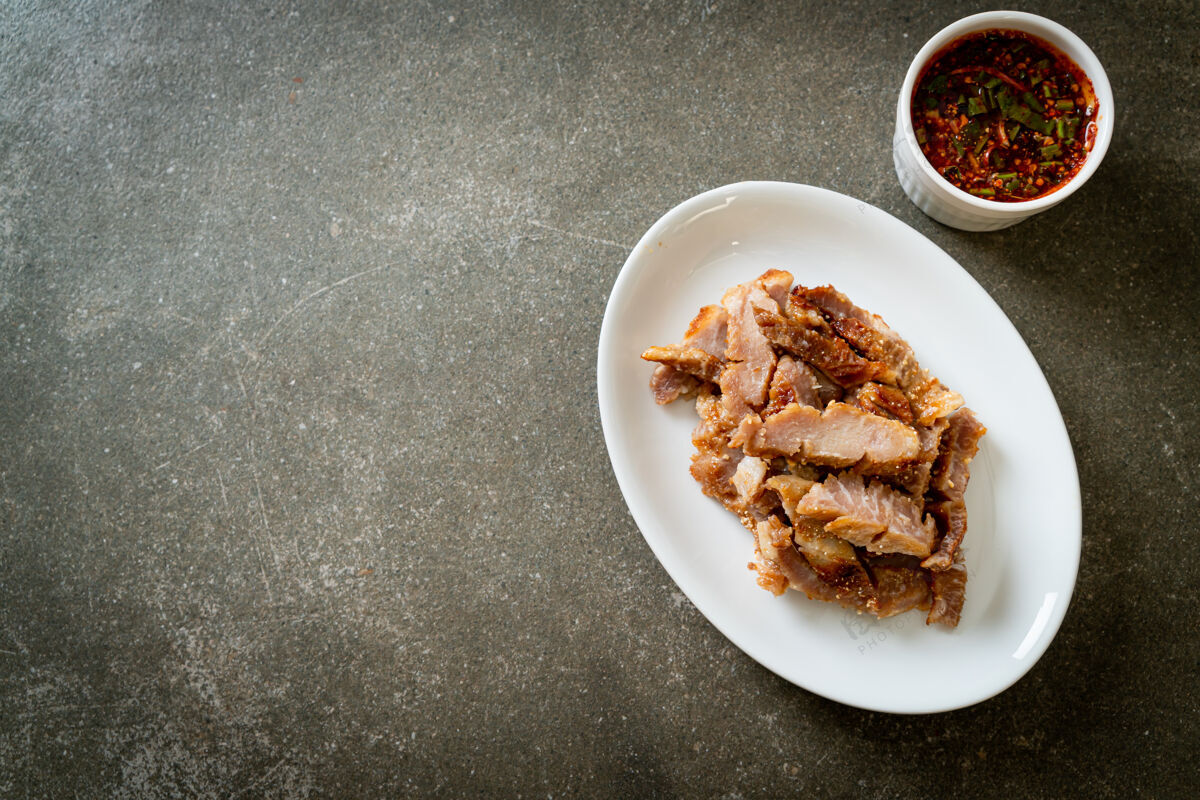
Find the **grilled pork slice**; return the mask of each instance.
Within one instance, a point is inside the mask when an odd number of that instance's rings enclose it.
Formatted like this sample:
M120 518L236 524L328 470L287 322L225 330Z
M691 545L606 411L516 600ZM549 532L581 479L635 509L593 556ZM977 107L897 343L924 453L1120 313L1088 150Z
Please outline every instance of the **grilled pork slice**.
M723 359L726 346L728 315L720 306L710 305L702 308L689 325L680 346L697 349L706 353L719 361ZM650 384L656 403L667 404L682 396L689 396L695 393L701 383L694 375L668 362L661 362L651 377Z
M721 392L721 400L726 416L735 419L740 419L763 407L767 388L764 375L769 379L771 364L756 365L750 362L733 361L728 363L722 371L718 382Z
M940 381L921 368L908 344L886 326L881 319L874 315L869 315L879 327L874 327L851 316L833 323L834 330L858 350L892 366L897 376L897 382L907 396L911 406L917 413L920 424L928 424L933 420L954 412L963 402L961 396L945 387ZM870 313L863 311L864 317Z
M963 408L950 417L937 459L933 465L930 482L930 491L937 499L929 504L929 510L936 518L943 535L935 553L923 562L923 566L935 572L950 569L954 555L967 532L967 513L964 496L970 474L969 465L978 450L978 443L987 430L968 408Z
M769 269L755 280L754 284L767 293L779 308L783 308L787 302L794 280L791 273L776 269Z
M820 401L818 380L812 370L802 361L798 362L787 354L779 358L768 392L769 402L763 413L764 417L776 413L792 403L822 408L824 404Z
M650 384L655 402L661 405L665 405L679 398L692 396L700 386L700 381L691 375L668 364L660 364L652 374Z
M826 375L818 369L812 368L813 373L817 380L818 386L818 396L821 402L821 407L825 406L834 401L844 399L845 391L833 379Z
M940 441L949 424L945 417L940 417L929 426L915 425L920 443L920 453L917 459L910 467L907 474L902 477L902 487L915 498L923 498L928 489L931 478L933 465L940 450Z
M780 304L789 318L802 325L827 336L832 336L834 332L823 311L805 298L802 294L793 289L790 293L786 303Z
M931 605L931 589L925 571L920 568L916 559L905 556L872 556L868 561L876 592L876 613L878 617L885 618L914 609L929 609Z
M901 553L924 558L929 555L937 531L931 518L922 518L920 510L910 498L878 482L865 483L860 475L844 473L829 475L823 483L813 486L796 507L799 513L825 522L825 530L873 553Z
M759 584L776 594L782 594L781 586L802 592L811 599L838 603L848 608L861 609L864 603L861 599L823 581L793 544L792 530L775 517L770 517L758 523L755 530L756 548L756 563L750 565L759 572Z
M790 474L780 474L768 478L765 482L766 487L776 492L779 497L783 508L789 519L795 519L797 515L796 506L817 481Z
M856 551L847 541L827 533L821 522L797 512L797 504L814 484L811 480L792 475L777 475L768 479L765 484L779 496L784 511L792 523L793 537L796 546L822 581L833 587L840 597L853 597L857 608L874 613L874 592L870 578L858 558Z
M722 402L731 418L739 419L747 413L761 411L767 402L769 385L777 361L773 346L763 334L755 320L756 309L778 312L778 305L761 283L767 280L768 273L754 281L736 286L725 293L721 303L729 318L725 358L729 362L718 380L722 391Z
M926 493L929 487L932 469L939 452L939 444L942 434L948 426L948 420L944 417L936 420L929 426L914 425L920 444L919 452L915 459L892 466L864 470L856 466L853 471L878 477L885 482L908 493L920 508L924 507Z
M692 434L692 442L698 451L692 456L691 474L700 485L704 494L727 504L737 500L737 492L731 481L744 454L741 449L730 446L730 435L733 429L732 423L724 416L720 400L709 391L702 390L696 400L696 410L700 420Z
M909 399L918 423L927 425L937 418L948 415L963 405L962 397L947 388L920 366L909 344L891 329L880 317L854 305L845 295L830 286L818 287L814 289L798 286L793 289L793 295L818 308L833 320L832 326L838 335L869 359L887 364L894 372L897 384Z
M765 520L755 528L755 560L748 565L750 569L757 571L758 575L757 582L760 586L778 596L783 594L793 583L794 576L797 583L803 582L802 569L808 566L790 544L790 531L777 520ZM830 589L828 598L822 597L818 599L833 599L833 593ZM819 580L812 574L812 582L819 584Z
M722 305L729 317L729 328L724 356L729 360L740 361L753 361L775 356L771 344L759 329L755 317L757 310L778 312L778 305L762 287L752 282L738 285L728 290L722 298Z
M977 453L979 441L987 430L978 420L969 408L964 408L950 417L939 455L934 467L930 488L948 498L961 498L966 489L970 474L969 466L971 461Z
M695 480L699 483L704 494L721 502L728 507L739 499L738 493L731 481L743 456L740 449L728 447L718 440L706 442L697 447L697 452L693 455L690 472Z
M748 568L757 573L756 583L762 588L777 596L783 595L789 586L788 578L778 564L764 556L760 547L756 543L755 559L747 564Z
M685 345L669 345L648 348L640 357L643 359L672 367L676 370L709 383L716 383L722 368L722 361L717 357L699 348Z
M908 399L899 388L869 381L856 387L847 393L846 402L864 411L909 423L913 423L913 413Z
M692 434L692 441L695 446L699 447L713 437L721 437L722 443L728 443L729 438L736 428L737 422L726 415L719 396L715 395L710 388L706 387L700 390L695 401L695 406L699 421Z
M941 571L951 567L953 555L964 538L967 530L967 512L964 501L960 500L934 500L927 503L926 510L935 519L941 538L932 554L923 561L922 565L932 571Z
M753 532L756 524L780 506L775 493L764 492L763 481L768 471L768 463L758 458L747 458L741 450L730 446L729 438L732 427L718 398L708 390L702 390L695 403L700 420L691 437L697 451L693 456L690 471L705 495L717 500L738 516L744 526Z
M967 569L957 551L953 563L945 570L929 572L932 597L932 604L927 617L927 624L939 623L951 628L956 627L960 618L965 596L965 589L967 581Z
M748 504L757 500L764 490L764 482L768 469L767 463L760 458L749 456L741 460L730 480L741 501Z
M741 467L743 458L740 450L726 447L717 442L711 442L699 447L693 456L690 471L695 480L699 483L704 494L720 502L729 510L736 514L743 525L753 532L757 523L772 514L780 506L776 494L753 488L753 471Z
M797 490L813 483L792 476L773 476L766 484L778 493L793 525L790 531L796 550L787 549L782 532L789 530L773 517L757 525L758 551L779 574L786 573L791 576L787 583L812 598L836 602L845 607L882 617L892 616L915 607L929 607L929 589L915 558L893 556L873 557L879 568L877 572L868 572L851 543L824 532L821 522L798 513L794 501ZM761 569L759 583L778 594L778 584L765 580ZM804 564L795 564L795 550L802 555Z
M765 337L778 346L819 368L842 387L850 387L874 379L891 380L895 378L887 364L861 358L842 338L826 334L769 309L758 308L755 312L755 318Z
M900 422L864 412L844 403L833 402L822 412L810 406L792 404L765 419L752 415L743 419L732 439L733 446L743 446L747 454L761 456L796 456L810 463L835 467L846 467L861 461L866 469L873 465L891 465L914 459L920 452L920 442L917 433L910 427Z
M963 405L964 401L961 395L949 389L936 378L931 376L922 369L920 373L925 376L906 387L905 391L917 415L917 422L926 425L937 419L951 414Z
M793 519L793 538L797 548L803 555L819 578L836 591L840 600L851 600L859 610L875 613L877 607L875 589L854 548L850 543L826 532L820 521L797 514Z

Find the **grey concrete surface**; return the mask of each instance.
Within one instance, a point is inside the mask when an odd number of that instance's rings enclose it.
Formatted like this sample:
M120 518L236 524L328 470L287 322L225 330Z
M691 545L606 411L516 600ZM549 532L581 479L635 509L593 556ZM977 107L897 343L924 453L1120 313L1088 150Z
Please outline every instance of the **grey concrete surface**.
M546 4L14 2L0 6L0 797L951 797L1188 797L1197 790L1197 430L1199 153L1192 127L1200 75L1200 13L1194 3L1021 4L1075 29L1105 63L1119 104L1116 138L1100 172L1070 201L1008 232L960 234L922 217L896 185L889 149L896 92L909 61L928 35L971 10L950 2ZM948 251L992 294L1026 339L1057 396L1078 457L1084 507L1084 550L1075 599L1057 641L1027 677L996 699L950 714L905 718L848 709L785 683L739 652L694 609L655 560L626 511L606 456L595 398L595 349L606 297L629 249L661 212L699 191L742 179L784 179L844 191L898 216Z

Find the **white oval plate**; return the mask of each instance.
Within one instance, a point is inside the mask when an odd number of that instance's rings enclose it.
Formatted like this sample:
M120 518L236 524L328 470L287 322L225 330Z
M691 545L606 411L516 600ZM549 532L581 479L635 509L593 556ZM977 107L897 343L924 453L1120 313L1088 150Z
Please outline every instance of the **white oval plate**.
M832 700L867 709L899 713L931 713L969 706L1001 692L1028 671L1047 648L1065 615L1076 577L1081 547L1081 502L1076 467L1063 420L1044 376L1016 329L979 284L943 251L907 225L870 205L827 190L789 183L747 182L708 191L670 210L644 235L619 273L607 306L599 340L598 393L603 429L614 471L633 518L661 564L701 612L746 654L783 678ZM967 496L969 531L963 547L969 575L964 613L956 630L926 625L919 611L880 621L790 592L778 598L758 587L747 565L753 556L753 540L733 515L705 496L690 475L690 433L697 420L691 401L657 407L647 386L653 367L638 357L647 346L677 342L700 306L718 301L725 289L773 267L788 270L804 285L833 284L858 304L880 315L912 345L922 364L963 396L989 430L974 461Z

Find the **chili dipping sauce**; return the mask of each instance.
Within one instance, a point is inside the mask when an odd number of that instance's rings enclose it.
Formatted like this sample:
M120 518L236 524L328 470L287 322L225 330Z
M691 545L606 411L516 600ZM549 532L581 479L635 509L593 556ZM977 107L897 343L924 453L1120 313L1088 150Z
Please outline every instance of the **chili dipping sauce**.
M962 36L932 58L919 77L911 103L911 120L917 140L929 163L954 186L973 195L993 201L1014 202L1030 200L1057 190L1079 170L1096 140L1098 105L1091 82L1074 62L1050 44L1028 34L1012 30L991 30Z

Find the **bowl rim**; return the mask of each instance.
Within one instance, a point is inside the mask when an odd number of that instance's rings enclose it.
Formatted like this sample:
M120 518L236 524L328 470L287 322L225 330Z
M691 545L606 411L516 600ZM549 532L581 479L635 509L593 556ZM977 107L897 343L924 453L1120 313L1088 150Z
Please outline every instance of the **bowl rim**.
M1023 217L1061 202L1081 186L1097 169L1110 144L1113 134L1115 111L1110 82L1097 56L1077 35L1057 22L1038 15L1016 11L990 11L967 16L945 27L928 40L911 62L902 85L897 110L897 122L922 174L953 201L996 217ZM916 140L911 118L911 99L917 77L933 55L958 37L991 29L1017 30L1045 40L1073 60L1091 81L1099 105L1096 140L1082 167L1061 188L1031 200L1001 203L976 197L953 185L932 167Z

